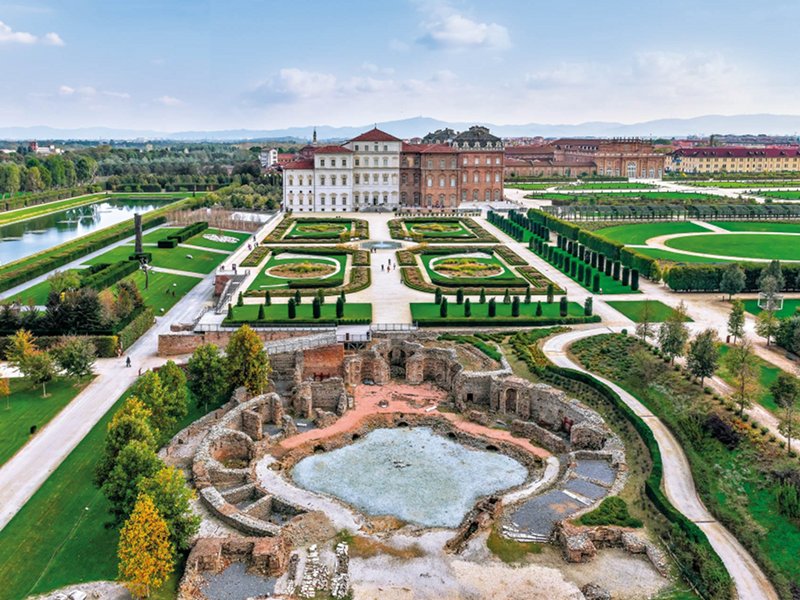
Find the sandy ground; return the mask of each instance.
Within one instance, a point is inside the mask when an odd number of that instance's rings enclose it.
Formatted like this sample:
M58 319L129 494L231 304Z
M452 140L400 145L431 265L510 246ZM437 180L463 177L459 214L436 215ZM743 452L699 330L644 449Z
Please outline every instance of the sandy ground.
M54 600L58 594L67 595L75 590L79 590L85 592L90 600L132 600L132 597L126 588L116 582L102 581L72 585L49 593L44 595L30 597L30 600Z

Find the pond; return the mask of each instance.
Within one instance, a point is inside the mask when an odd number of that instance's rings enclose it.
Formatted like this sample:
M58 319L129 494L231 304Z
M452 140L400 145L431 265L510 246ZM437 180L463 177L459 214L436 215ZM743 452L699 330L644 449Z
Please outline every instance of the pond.
M135 213L144 213L164 205L166 201L150 200L134 200L112 199L56 212L0 227L0 264L5 264L32 254L45 250L100 229L111 226L132 218Z
M478 498L521 485L528 479L528 469L515 459L500 453L480 450L457 443L425 427L374 430L350 445L328 452L309 456L298 462L291 473L295 483L307 489L336 497L372 516L389 515L423 527L457 527Z

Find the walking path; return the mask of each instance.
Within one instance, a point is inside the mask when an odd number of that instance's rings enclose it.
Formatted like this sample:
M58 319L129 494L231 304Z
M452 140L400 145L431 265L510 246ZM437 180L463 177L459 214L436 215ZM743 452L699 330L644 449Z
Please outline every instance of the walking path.
M773 587L758 565L742 545L713 516L698 497L687 459L680 445L666 426L633 396L614 383L600 376L590 373L596 379L612 388L622 399L652 430L661 452L663 463L663 484L666 495L675 508L696 524L707 536L712 546L722 560L733 580L740 598L750 600L777 600L778 596ZM568 345L579 339L611 332L608 328L597 327L593 329L569 332L547 340L543 347L544 354L556 365L588 373L567 354Z
M772 259L766 258L757 258L728 255L721 255L691 251L673 247L666 244L667 241L678 238L692 237L709 235L709 232L693 232L691 233L682 233L670 234L649 238L645 244L629 244L625 247L640 248L654 248L676 253L700 257L734 261L757 262L771 262ZM748 235L777 236L800 237L800 233L790 232L736 231L730 231L719 228L711 229L715 226L701 222L692 222L698 225L705 226L719 235Z

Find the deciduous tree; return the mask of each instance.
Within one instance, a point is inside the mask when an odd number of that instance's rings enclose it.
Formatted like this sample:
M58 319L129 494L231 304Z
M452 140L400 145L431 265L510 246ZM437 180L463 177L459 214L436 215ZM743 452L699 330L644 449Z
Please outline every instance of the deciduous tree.
M71 377L80 379L92 374L95 361L96 350L94 344L85 337L71 336L62 339L60 343L55 347L53 353L57 366Z
M758 381L758 367L751 343L747 338L741 338L741 344L731 346L724 360L726 368L734 379L734 386L733 398L739 406L739 415L743 414L745 408L749 406L759 390Z
M210 404L214 404L221 400L230 389L230 385L227 380L225 360L221 355L217 346L212 344L203 344L196 349L188 362L188 384L199 405L203 405L206 413Z
M117 458L122 449L132 440L138 440L152 449L156 449L156 437L150 424L151 411L135 396L130 396L119 410L115 413L107 427L103 452L95 468L94 482L98 487L102 486L115 466Z
M687 359L687 368L692 375L700 378L700 384L703 385L705 378L713 376L718 366L719 360L719 353L716 330L711 329L707 329L697 335L689 344Z
M797 420L796 411L798 398L800 398L800 382L798 378L784 371L781 371L774 382L770 386L770 391L777 405L784 411L781 420L781 432L788 438L788 451L791 452L791 439L797 432Z
M677 308L672 311L661 325L658 334L658 340L662 351L670 358L670 362L673 363L676 356L682 356L689 337L689 332L685 322L687 317L686 306L682 301Z
M118 455L114 466L102 486L102 490L110 503L110 510L118 524L122 522L130 515L137 497L139 484L143 479L154 476L164 465L150 445L138 440L131 440L122 449Z
M738 263L730 263L723 271L720 281L720 291L728 295L728 300L731 300L733 295L739 293L745 288L746 282L745 272Z
M174 361L169 360L158 370L158 376L161 382L164 395L164 411L166 418L167 429L171 429L174 425L188 414L188 398L187 379L183 369L177 366Z
M654 335L653 314L652 304L650 300L644 300L639 317L639 321L636 327L636 334L642 341L647 342L649 338Z
M174 567L175 554L170 539L168 525L157 509L152 498L146 494L140 494L136 500L133 510L121 530L118 548L119 568L119 577L135 598L148 598L153 589L157 588L167 579Z
M268 379L271 372L271 368L268 355L264 349L264 344L255 331L245 324L232 335L226 349L229 380L233 387L245 386L250 394L261 394L268 387Z
M200 517L192 512L190 503L195 497L193 490L187 486L186 481L181 471L173 467L166 466L157 472L154 476L143 479L139 486L139 492L151 497L158 511L166 522L170 533L170 540L176 551L188 549L190 538L198 531L200 523Z
M733 300L732 305L731 312L728 319L728 332L733 338L734 344L736 344L738 339L742 338L744 334L744 326L745 322L744 309L744 304L738 300Z
M780 322L772 310L763 310L756 316L756 324L755 328L758 335L765 338L767 342L767 346L769 346L773 337L777 334L780 326Z

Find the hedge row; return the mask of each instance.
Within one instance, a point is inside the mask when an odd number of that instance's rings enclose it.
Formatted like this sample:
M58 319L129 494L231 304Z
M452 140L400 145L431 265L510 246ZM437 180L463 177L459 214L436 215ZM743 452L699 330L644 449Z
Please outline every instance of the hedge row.
M419 319L415 322L421 327L478 327L483 326L487 327L504 326L536 326L569 325L601 322L601 318L597 315L587 316L547 317L528 317L524 316L514 317L470 318L454 318L450 317L444 318Z
M437 286L424 279L419 267L401 267L401 277L404 284L409 288L428 293L435 293ZM457 289L461 289L465 295L479 295L482 289L489 294L497 294L499 289L505 289L502 285L497 288L492 288L485 286L482 279L474 287L464 286L442 287L443 294L455 294ZM524 295L530 288L531 294L546 294L546 288L534 288L528 285L523 279L519 279L525 286L508 286L509 293L513 295Z
M66 199L88 194L100 192L99 187L93 186L78 187L61 189L57 189L36 193L28 193L0 200L0 211L6 211L43 204L48 202Z
M87 287L95 290L99 292L109 287L122 279L138 270L139 265L136 261L122 261L108 265L104 268L81 278L81 287Z
M371 319L367 318L317 319L289 319L287 315L286 319L260 321L256 320L247 321L233 320L224 319L222 325L226 327L240 327L247 324L251 327L274 327L280 325L313 325L317 326L322 325L367 325L371 324Z
M337 295L342 292L349 294L364 290L370 286L371 280L371 270L366 267L353 267L350 271L350 281L344 286L325 288L316 287L312 288L302 288L298 287L269 290L271 297L293 297L298 290L302 296L315 296L317 289L325 289L327 295ZM244 295L248 297L264 297L266 292L258 290L247 290Z
M134 234L133 219L115 225L8 264L0 268L0 291L4 291L42 275L118 241L128 238ZM149 212L142 217L142 229L151 228L166 222L165 213L180 208L190 207L195 200L184 199Z
M184 227L181 229L168 235L165 239L159 240L157 244L159 248L173 248L200 233L208 228L208 223L204 221L199 221Z
M388 224L391 239L412 239L418 242L461 243L490 242L498 242L497 238L477 223L474 219L466 217L407 217L389 220ZM427 238L423 235L410 232L407 227L423 223L457 223L463 225L472 235L468 237L431 237Z
M673 506L662 490L663 464L660 450L651 429L620 397L615 391L589 374L548 364L543 373L576 381L589 387L601 395L631 423L647 447L652 460L652 469L645 483L645 491L647 496L663 516L683 534L688 541L688 546L681 549L689 552L693 560L691 572L685 573L703 597L718 599L732 598L732 581L723 563L711 546L705 533L695 524Z
M140 314L133 319L123 328L118 333L119 344L122 349L126 350L151 328L155 322L154 311L150 308L145 308Z
M669 267L664 276L664 280L673 291L694 292L700 291L709 292L719 291L722 275L727 267L727 264L677 264ZM768 263L738 263L745 273L745 287L743 291L750 292L759 291L758 280L762 270L766 267ZM785 281L785 285L782 291L793 291L800 290L800 264L782 264L781 268Z

